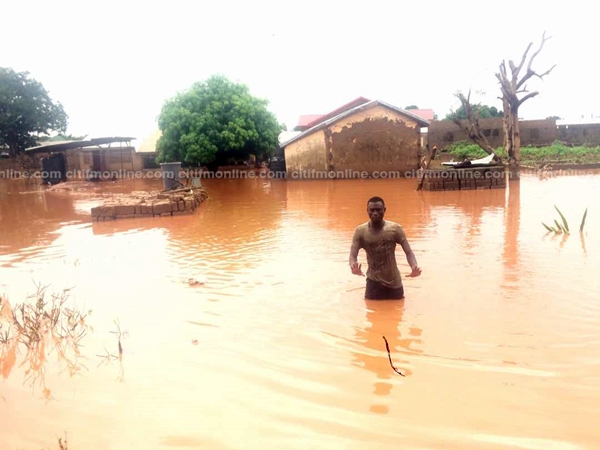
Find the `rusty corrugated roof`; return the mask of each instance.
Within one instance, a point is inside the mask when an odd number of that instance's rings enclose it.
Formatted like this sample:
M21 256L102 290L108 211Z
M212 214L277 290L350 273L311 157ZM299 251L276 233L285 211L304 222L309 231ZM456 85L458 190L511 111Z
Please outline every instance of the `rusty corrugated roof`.
M65 151L71 149L76 149L90 147L96 147L105 144L115 143L117 142L122 143L124 142L129 143L136 138L130 137L105 137L93 139L73 141L53 142L51 141L38 146L25 149L25 152L33 153L40 152Z

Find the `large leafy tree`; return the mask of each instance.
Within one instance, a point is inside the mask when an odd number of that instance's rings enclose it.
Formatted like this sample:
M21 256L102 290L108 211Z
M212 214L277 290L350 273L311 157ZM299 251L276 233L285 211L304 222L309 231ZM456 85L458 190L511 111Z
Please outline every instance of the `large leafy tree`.
M65 133L68 123L68 117L60 103L52 100L43 85L34 79L30 78L28 72L17 72L9 68L0 68L0 146L7 146L10 154L14 156L29 147L37 145L43 135L48 135L53 131Z
M164 103L157 123L162 134L157 143L157 162L180 162L202 164L212 168L226 163L232 159L247 159L251 153L261 158L274 154L278 144L278 137L283 128L276 118L267 108L268 104L266 100L253 97L246 85L232 82L223 76L215 75L203 82L196 83L188 90L178 94Z

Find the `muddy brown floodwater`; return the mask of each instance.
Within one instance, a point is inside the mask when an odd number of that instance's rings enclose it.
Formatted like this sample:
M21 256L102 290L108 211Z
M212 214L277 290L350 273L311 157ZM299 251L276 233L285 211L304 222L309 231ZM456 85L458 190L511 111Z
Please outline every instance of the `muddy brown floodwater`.
M600 283L600 209L594 189L600 189L600 174L543 178L527 175L504 191L415 192L415 180L266 181L261 179L204 180L210 197L193 216L91 223L89 210L100 201L98 195L41 191L21 180L0 180L0 290L14 305L35 292L35 283L50 285L49 292L71 288L68 305L93 312L87 321L94 329L85 337L81 351L86 369L71 378L50 354L44 382L53 399L46 401L38 384L31 386L18 362L9 370L6 362L0 387L0 439L2 450L58 448L56 438L68 433L69 449L350 449L595 449L600 444ZM376 194L387 200L387 218L403 225L424 273L418 279L405 278L405 301L369 302L363 299L364 279L351 275L347 262L353 227L366 220L366 200ZM566 237L548 236L540 223L557 219L554 203L565 213L573 233ZM160 180L132 180L102 184L105 191L123 192L160 187ZM118 354L117 322L122 333L122 366L97 355ZM407 376L402 377L391 370L383 336L389 341L393 364ZM410 272L400 247L397 256L402 274ZM589 210L584 236L577 231L586 206Z

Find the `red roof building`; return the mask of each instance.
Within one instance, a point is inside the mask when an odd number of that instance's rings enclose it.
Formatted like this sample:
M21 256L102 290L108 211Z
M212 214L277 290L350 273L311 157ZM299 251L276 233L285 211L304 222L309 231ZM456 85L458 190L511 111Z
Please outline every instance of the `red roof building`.
M298 123L294 130L297 131L305 131L321 123L358 106L365 104L371 101L371 100L361 96L324 115L301 115L299 118ZM430 122L434 120L434 111L431 109L412 109L407 111Z
M434 121L435 115L433 110L431 109L410 109L406 111L408 111L413 114L423 118L424 119L430 122Z
M316 114L318 115L301 115L299 118L298 123L295 129L298 131L303 131L309 128L307 125L323 116L323 115Z

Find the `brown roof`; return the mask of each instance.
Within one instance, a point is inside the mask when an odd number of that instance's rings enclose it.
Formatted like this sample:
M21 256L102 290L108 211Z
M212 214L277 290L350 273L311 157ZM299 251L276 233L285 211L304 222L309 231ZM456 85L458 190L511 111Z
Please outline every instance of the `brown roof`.
M282 148L300 139L332 124L343 118L351 115L359 111L370 108L377 105L380 105L384 107L406 116L414 120L422 127L428 127L431 123L422 117L412 113L412 110L402 110L402 109L385 102L378 100L374 100L363 104L360 104L337 115L326 120L320 121L315 125L303 132L283 143L279 146Z

